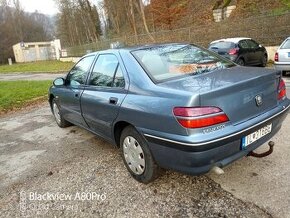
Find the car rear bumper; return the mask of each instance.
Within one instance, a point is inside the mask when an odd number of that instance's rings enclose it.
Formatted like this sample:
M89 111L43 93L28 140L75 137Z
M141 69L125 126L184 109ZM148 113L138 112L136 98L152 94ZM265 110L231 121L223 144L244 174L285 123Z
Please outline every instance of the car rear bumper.
M290 71L290 63L286 63L284 64L275 62L274 66L276 70L285 71Z
M171 169L185 173L195 175L206 173L211 170L214 166L223 167L240 158L247 155L251 151L262 145L273 137L279 130L281 127L283 119L284 120L289 109L289 105L282 111L277 116L273 116L269 119L252 128L248 129L237 134L233 134L233 136L227 137L221 140L215 141L205 146L190 146L184 145L184 143L151 136L145 133L145 137L156 162L162 167L167 169ZM241 138L269 124L272 123L272 132L251 144L244 150L241 147Z

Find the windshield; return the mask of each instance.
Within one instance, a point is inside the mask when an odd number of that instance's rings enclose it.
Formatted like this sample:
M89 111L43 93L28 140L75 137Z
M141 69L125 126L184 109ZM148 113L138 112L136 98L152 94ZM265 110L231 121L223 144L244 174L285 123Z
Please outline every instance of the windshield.
M132 53L138 61L144 68L149 75L157 81L165 80L177 77L184 76L192 76L200 74L231 67L236 65L232 62L227 60L210 51L191 45L181 45L175 44L173 45L164 45L147 48L133 51Z
M290 39L287 39L283 44L281 47L281 49L290 49Z

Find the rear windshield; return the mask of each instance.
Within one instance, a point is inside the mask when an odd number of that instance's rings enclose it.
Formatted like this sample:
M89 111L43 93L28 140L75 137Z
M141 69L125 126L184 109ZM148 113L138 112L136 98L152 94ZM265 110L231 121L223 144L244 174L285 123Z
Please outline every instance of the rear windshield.
M192 76L221 69L231 67L236 65L232 62L223 58L214 53L196 46L190 45L181 45L178 44L174 45L165 45L152 47L133 51L132 52L133 55L151 77L156 81L161 81L183 76Z
M281 49L290 49L290 39L287 39L283 44L281 47Z
M228 50L235 47L235 44L232 42L228 42L222 41L220 42L212 43L209 48L210 49L215 49L224 50Z

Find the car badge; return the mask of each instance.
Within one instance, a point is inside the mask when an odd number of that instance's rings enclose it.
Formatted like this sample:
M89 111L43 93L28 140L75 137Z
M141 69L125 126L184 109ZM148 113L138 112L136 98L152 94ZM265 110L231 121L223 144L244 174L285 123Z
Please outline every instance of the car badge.
M263 104L263 100L261 95L257 95L255 98L256 105L259 107L260 106Z

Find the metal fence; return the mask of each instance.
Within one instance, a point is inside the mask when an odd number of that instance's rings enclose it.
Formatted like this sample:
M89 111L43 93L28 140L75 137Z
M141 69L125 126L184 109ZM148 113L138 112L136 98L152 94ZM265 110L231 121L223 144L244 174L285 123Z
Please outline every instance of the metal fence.
M280 44L286 37L290 36L290 11L278 14L268 13L267 15L263 15L239 19L228 19L218 23L213 23L206 25L202 25L185 28L151 33L156 43L171 42L188 42L207 47L211 41L223 38L236 37L250 37L256 40L260 43L266 46L275 46ZM110 48L110 44L117 41L129 46L133 45L153 43L148 34L142 34L135 36L127 36L119 37L88 44L66 48L67 50L68 56L81 56L91 51L96 51Z

